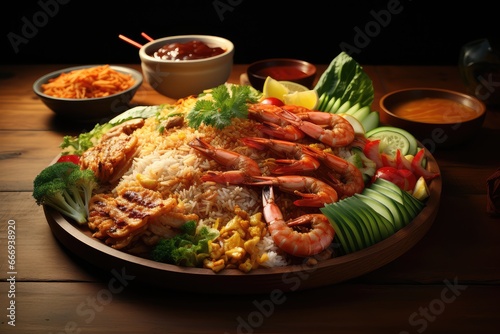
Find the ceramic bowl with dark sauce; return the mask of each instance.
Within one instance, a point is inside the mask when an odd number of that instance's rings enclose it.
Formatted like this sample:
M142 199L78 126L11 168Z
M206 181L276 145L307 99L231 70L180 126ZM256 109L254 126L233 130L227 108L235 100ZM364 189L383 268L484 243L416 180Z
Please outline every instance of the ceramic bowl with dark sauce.
M231 41L222 37L205 35L182 35L156 39L142 46L139 52L142 70L145 80L151 87L164 96L177 99L199 94L205 90L213 88L225 83L231 74L233 64L234 46Z
M291 81L302 85L312 90L316 74L316 66L308 62L303 60L284 58L275 58L262 60L250 64L247 70L247 74L249 82L255 89L262 90L265 80L269 76L278 81Z

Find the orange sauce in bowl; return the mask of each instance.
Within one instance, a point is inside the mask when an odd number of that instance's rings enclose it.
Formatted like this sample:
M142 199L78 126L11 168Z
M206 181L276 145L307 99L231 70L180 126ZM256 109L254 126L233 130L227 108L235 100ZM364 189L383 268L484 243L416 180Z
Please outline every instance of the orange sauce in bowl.
M410 101L399 104L392 109L392 113L402 118L419 122L426 123L441 124L458 123L470 120L476 118L478 115L477 111L470 107L457 102L456 101L443 98L433 98L429 97Z

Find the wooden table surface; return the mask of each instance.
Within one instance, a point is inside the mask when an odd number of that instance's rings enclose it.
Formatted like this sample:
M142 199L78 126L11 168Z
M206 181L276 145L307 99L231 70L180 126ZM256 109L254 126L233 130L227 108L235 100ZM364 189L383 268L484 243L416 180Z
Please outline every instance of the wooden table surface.
M377 270L346 282L316 289L288 293L277 303L271 303L269 294L245 295L210 295L181 292L174 289L160 291L156 288L124 279L120 286L112 286L113 274L99 269L75 256L64 248L53 235L41 209L31 196L33 178L59 154L59 145L63 136L91 129L80 125L61 122L40 101L32 91L32 83L41 75L65 66L51 65L33 66L0 66L0 299L1 333L303 333L498 333L500 328L500 219L491 217L486 213L486 179L500 167L500 110L489 110L481 132L467 143L453 149L432 151L440 167L443 184L441 203L436 220L422 240L399 258ZM365 70L373 81L375 92L374 109L383 93L402 88L425 86L464 91L457 68L425 66L366 66ZM151 105L172 102L144 84L133 99L136 104ZM15 239L15 265L10 269L7 241ZM247 67L235 64L230 81L237 83ZM140 69L138 64L128 66ZM327 66L319 66L320 72Z

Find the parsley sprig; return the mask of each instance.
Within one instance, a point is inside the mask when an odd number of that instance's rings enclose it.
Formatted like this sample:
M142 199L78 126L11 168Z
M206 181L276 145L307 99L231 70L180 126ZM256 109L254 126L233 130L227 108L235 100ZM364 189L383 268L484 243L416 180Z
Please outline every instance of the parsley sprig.
M247 102L254 103L258 101L260 93L251 87L244 85L228 85L224 84L214 88L207 96L200 96L192 110L190 110L187 116L188 123L190 127L197 128L202 124L213 126L218 129L222 129L230 124L233 118L247 118L248 112Z

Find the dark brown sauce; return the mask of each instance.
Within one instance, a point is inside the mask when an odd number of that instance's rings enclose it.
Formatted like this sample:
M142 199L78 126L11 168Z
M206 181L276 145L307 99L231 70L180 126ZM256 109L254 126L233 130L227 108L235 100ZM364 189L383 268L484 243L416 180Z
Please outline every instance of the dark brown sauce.
M265 77L269 76L277 80L283 80L285 81L290 80L294 80L306 77L308 75L299 69L293 66L275 66L259 69L257 72L258 75Z
M164 60L172 60L176 61L183 60L189 60L202 59L211 57L222 54L226 51L219 47L210 47L202 41L194 40L189 42L181 43L175 43L167 44L162 47L153 54L153 57Z

